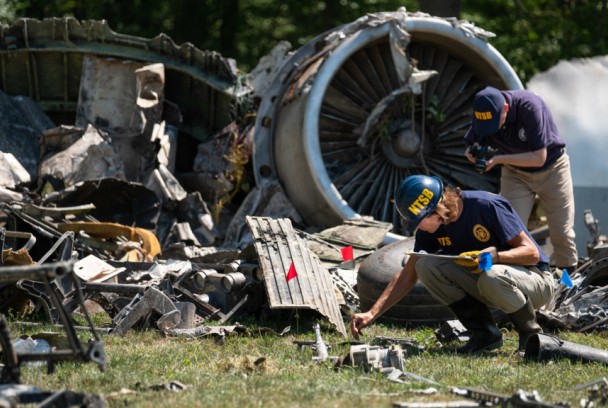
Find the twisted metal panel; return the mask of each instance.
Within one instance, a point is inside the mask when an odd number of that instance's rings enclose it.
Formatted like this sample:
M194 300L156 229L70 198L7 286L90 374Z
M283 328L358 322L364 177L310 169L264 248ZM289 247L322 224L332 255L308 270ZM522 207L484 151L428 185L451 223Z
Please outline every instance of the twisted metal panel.
M275 308L293 309L300 308L315 310L325 316L335 325L339 332L346 336L346 331L333 285L333 281L329 272L322 264L317 256L308 249L306 242L293 228L289 219L280 219L276 220L266 217L254 217L248 216L246 219L254 238L254 242L263 274L270 307ZM297 275L291 279L287 280L287 276L293 262Z

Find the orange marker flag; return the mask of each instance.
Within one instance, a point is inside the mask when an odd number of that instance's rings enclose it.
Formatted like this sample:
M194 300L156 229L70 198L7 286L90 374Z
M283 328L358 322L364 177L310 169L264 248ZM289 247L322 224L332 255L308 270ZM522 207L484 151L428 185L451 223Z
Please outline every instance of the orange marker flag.
M286 281L288 282L292 279L298 276L297 272L295 268L295 265L292 260L292 262L288 272L286 276Z
M343 260L344 261L354 260L353 259L353 248L352 246L348 246L348 247L341 248L341 252Z

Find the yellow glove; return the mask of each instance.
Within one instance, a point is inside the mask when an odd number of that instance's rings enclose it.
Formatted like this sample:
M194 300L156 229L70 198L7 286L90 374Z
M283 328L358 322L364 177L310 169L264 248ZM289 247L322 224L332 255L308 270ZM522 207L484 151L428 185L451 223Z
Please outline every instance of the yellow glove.
M466 267L478 269L479 265L478 255L482 252L480 251L470 251L459 254L459 256L473 258L471 259L455 259L455 262L460 265Z

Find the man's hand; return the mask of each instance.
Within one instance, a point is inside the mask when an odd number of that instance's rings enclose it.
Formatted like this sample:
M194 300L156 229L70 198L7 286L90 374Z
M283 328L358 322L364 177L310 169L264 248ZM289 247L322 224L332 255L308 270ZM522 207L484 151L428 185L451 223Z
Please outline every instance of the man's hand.
M475 144L471 146L467 146L465 150L465 156L471 163L475 163L476 162L476 158L471 154L470 150L472 146L477 145L478 145L476 142Z
M359 340L359 335L362 334L362 329L366 327L373 322L373 316L370 312L361 313L353 314L351 320L351 330L353 337L357 340Z
M498 161L496 156L494 156L486 162L485 172L488 172L492 170L495 166L500 164L500 162Z

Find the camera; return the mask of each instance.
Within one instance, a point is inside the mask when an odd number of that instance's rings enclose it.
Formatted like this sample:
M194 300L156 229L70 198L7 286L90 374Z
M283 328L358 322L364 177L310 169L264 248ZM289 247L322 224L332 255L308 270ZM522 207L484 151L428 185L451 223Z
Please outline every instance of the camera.
M476 171L480 173L484 173L486 166L488 160L492 158L496 154L497 150L489 146L484 146L476 144L469 147L469 151L476 159L474 167Z

